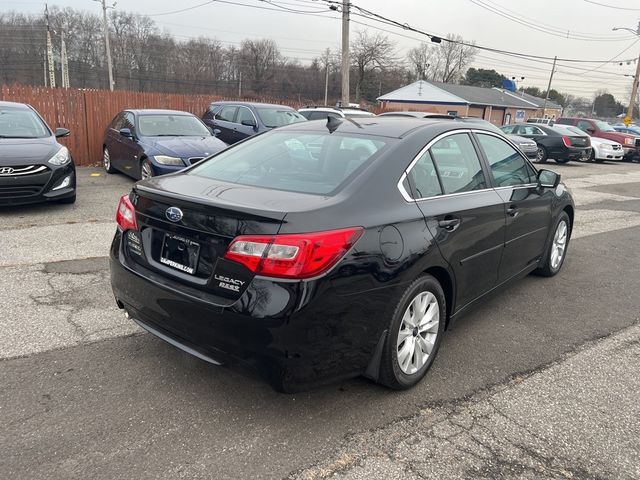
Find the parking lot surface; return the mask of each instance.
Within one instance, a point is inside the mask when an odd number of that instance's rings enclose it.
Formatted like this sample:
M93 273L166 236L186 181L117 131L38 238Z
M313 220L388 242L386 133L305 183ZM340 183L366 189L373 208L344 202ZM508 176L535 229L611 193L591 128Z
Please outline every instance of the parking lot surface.
M637 380L640 308L640 257L636 254L640 235L640 165L625 163L555 165L551 161L547 167L561 173L577 201L576 226L563 272L550 279L529 276L462 319L444 338L440 354L424 381L411 391L394 393L361 378L297 395L280 395L248 372L208 365L137 329L115 306L108 279L107 252L115 227L114 216L118 198L129 190L133 182L122 175L105 175L91 169L79 169L78 202L74 205L50 205L8 209L0 212L0 294L2 299L0 355L0 478L321 478L335 474L355 478L410 478L445 471L453 478L637 478L638 445L630 440L638 437ZM586 460L606 448L609 463ZM460 430L459 443L448 434Z

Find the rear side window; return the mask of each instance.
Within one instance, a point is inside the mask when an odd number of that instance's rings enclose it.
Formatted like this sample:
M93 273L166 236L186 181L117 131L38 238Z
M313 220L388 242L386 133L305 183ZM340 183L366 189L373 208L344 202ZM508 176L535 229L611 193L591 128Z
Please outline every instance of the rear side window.
M522 185L536 183L536 177L535 173L526 160L510 145L502 139L492 136L484 134L477 134L478 140L490 166L492 175L497 186L501 187L505 186Z
M324 195L331 194L362 167L384 151L392 140L379 137L364 137L314 132L306 133L291 131L274 131L266 135L262 135L224 151L194 168L187 173L227 182L272 189Z
M415 191L417 199L421 199L441 195L442 191L437 172L429 151L426 151L417 161L409 173L409 177L411 182L411 186Z
M448 136L436 142L430 149L431 156L439 174L441 183L445 194L460 193L487 188L486 180L482 171L481 164L474 147L468 134L461 133Z
M238 107L234 106L225 106L215 115L215 119L223 121L232 122L234 121L236 113Z

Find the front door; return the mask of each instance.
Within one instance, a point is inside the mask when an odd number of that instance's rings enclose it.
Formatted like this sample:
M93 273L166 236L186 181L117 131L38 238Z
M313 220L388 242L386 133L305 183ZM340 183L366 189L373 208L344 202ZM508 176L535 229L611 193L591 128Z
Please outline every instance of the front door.
M457 287L456 298L457 309L463 307L497 285L498 269L503 251L505 232L505 218L504 203L496 191L489 186L476 149L468 131L455 131L446 134L435 142L415 163L409 173L408 177L418 205L426 218L427 225L445 259L453 270Z
M475 135L490 168L492 180L496 191L504 202L506 214L506 234L504 251L499 270L499 283L505 281L517 275L530 267L538 261L542 255L552 219L551 214L551 204L554 194L550 189L539 189L537 183L537 174L527 159L503 139L493 134L476 132Z

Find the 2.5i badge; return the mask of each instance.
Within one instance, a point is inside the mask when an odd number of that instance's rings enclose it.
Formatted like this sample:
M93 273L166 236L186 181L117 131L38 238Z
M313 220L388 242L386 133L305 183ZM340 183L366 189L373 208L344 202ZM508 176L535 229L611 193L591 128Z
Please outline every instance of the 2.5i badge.
M253 274L246 269L243 265L222 258L218 258L210 282L210 286L214 292L216 294L226 298L237 299L244 293L253 278Z

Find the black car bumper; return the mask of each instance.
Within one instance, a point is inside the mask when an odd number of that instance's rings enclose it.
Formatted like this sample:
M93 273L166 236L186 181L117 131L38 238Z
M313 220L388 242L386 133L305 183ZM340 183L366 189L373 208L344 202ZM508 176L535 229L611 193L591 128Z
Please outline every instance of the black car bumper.
M280 391L295 391L341 379L362 375L369 366L388 319L384 313L395 297L400 295L401 285L396 285L360 294L341 296L336 282L324 279L305 282L286 282L255 278L240 299L231 306L224 307L214 301L194 297L188 290L165 277L145 274L130 263L121 247L121 232L116 232L110 254L111 280L114 295L119 306L144 328L173 345L212 363L243 363L260 372Z
M74 163L70 162L66 165L58 167L47 165L46 170L29 175L17 176L0 176L0 206L24 205L62 200L76 196L76 176ZM61 187L59 186L69 177L67 186Z

